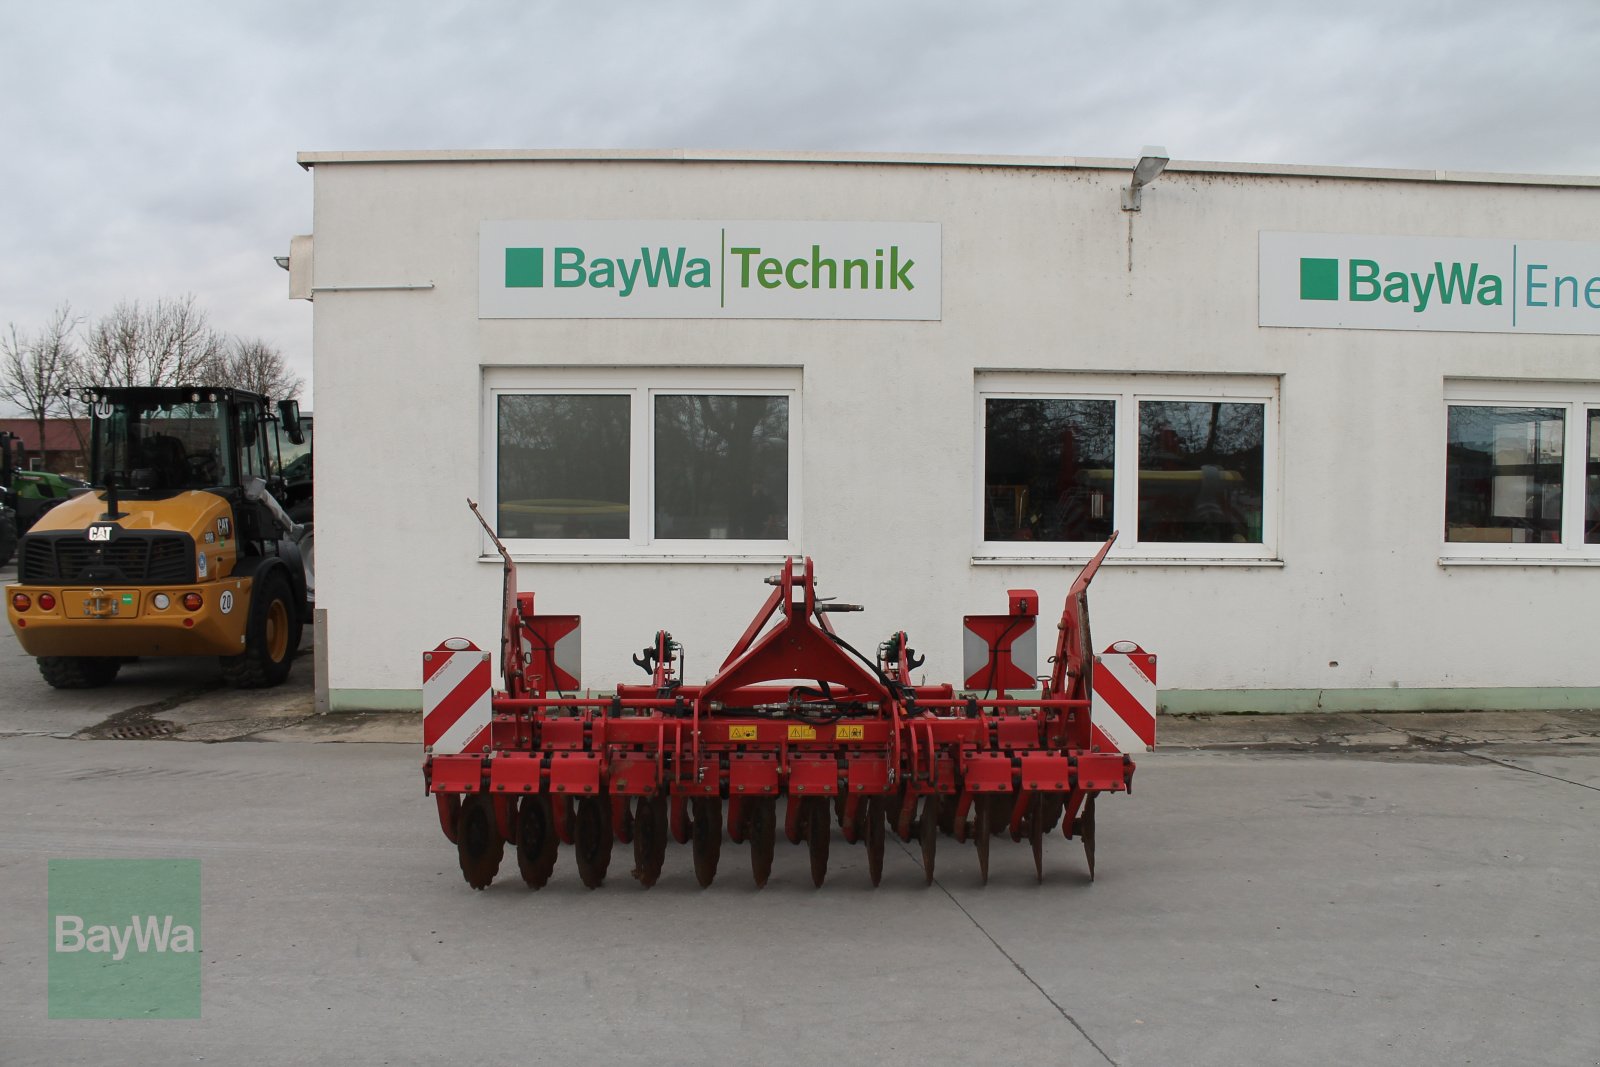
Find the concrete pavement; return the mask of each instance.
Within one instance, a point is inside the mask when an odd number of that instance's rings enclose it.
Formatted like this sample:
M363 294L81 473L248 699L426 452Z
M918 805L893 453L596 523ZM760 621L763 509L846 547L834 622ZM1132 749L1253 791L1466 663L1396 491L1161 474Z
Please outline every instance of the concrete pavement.
M1034 885L1027 846L996 841L990 886L979 886L972 850L942 839L938 884L926 889L911 851L891 845L883 887L869 889L862 852L837 839L827 886L811 889L803 849L781 845L772 884L756 892L743 848L725 844L722 873L709 891L696 888L685 848L672 848L662 883L646 893L632 883L622 848L603 890L583 891L567 852L547 890L527 892L509 856L488 892L467 890L421 788L417 749L409 745L68 740L33 736L0 740L0 982L0 1061L9 1064L224 1062L890 1063L1271 1064L1593 1063L1600 1055L1600 922L1600 750L1589 744L1295 753L1171 748L1142 758L1135 794L1100 804L1099 881L1089 883L1077 843L1050 838L1044 886ZM45 1017L46 859L93 856L199 857L204 877L203 1018L197 1021L69 1022Z

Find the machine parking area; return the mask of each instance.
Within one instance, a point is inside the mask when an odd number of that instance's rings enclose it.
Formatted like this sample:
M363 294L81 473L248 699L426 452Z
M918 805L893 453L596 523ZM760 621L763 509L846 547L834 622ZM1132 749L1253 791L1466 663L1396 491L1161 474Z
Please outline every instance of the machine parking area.
M487 891L467 889L418 782L416 744L74 739L105 707L44 707L47 686L16 681L9 658L0 734L0 970L0 1059L7 1063L116 1062L430 1063L448 1060L649 1063L795 1062L1176 1064L1379 1062L1592 1063L1600 1053L1600 937L1592 912L1600 883L1600 754L1591 717L1544 738L1407 740L1366 730L1295 746L1290 725L1218 721L1175 729L1176 745L1141 758L1136 791L1101 805L1098 880L1089 882L1079 845L1051 836L1039 886L1026 848L996 848L989 886L981 888L971 849L943 848L936 884L927 888L913 847L890 843L881 889L870 889L862 850L838 843L826 887L812 889L803 847L781 845L769 887L755 890L733 845L712 888L697 888L685 849L671 851L659 885L640 890L620 849L604 888L585 891L566 855L544 891L526 890L510 855ZM198 858L203 878L202 1019L92 1022L48 1018L46 990L46 861L82 857ZM200 686L200 676L129 672L120 700ZM219 691L180 702L171 711L232 695Z

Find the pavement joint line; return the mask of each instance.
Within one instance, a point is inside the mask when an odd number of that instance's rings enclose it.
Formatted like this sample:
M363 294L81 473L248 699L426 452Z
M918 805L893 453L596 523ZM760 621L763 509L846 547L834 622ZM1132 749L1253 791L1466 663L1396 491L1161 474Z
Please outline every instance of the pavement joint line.
M1500 759L1467 750L1463 748L1462 753L1473 758L1496 765L1591 790L1600 793L1600 786L1568 779L1531 768L1517 765Z
M932 881L969 920L974 926L1039 994L1095 1049L1108 1064L1117 1067L1116 1061L1090 1036L1079 1022L1039 984L1019 962L1003 947L936 876ZM904 854L921 870L922 865L920 860L896 835L896 843Z

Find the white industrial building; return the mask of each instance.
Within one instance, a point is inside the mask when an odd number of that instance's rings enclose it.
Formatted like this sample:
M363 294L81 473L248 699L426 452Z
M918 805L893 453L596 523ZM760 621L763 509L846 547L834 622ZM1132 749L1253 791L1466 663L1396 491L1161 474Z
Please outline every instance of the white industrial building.
M907 629L930 681L960 681L963 614L1004 612L1009 587L1041 592L1044 646L1072 575L1113 528L1121 536L1090 592L1096 644L1130 638L1160 656L1161 705L1168 711L1600 706L1587 609L1600 580L1600 179L1201 163L1122 160L661 152L306 152L299 161L314 174L314 234L292 242L291 290L314 301L321 680L330 709L420 707L419 652L455 635L498 647L501 562L465 503L470 496L498 526L542 612L581 614L585 686L644 680L628 659L665 628L685 645L688 681L708 678L769 592L762 581L789 553L813 556L822 592L867 608L834 621L859 649Z

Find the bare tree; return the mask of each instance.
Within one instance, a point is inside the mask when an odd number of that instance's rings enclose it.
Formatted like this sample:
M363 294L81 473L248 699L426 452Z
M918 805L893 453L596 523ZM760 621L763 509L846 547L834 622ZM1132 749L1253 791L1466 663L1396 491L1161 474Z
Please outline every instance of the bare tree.
M223 370L227 353L227 339L211 327L203 310L195 306L193 295L176 300L161 300L145 308L137 302L118 304L110 313L93 322L87 331L79 381L85 386L150 386L210 383L217 380Z
M41 460L45 454L46 423L51 417L69 414L71 393L78 378L80 358L74 335L82 320L74 316L68 304L62 304L54 312L47 326L37 334L30 336L19 334L14 324L9 326L7 335L0 338L0 396L26 411L37 427Z
M261 394L273 400L297 399L304 382L291 371L281 353L262 340L235 338L225 353L221 378L222 383Z

